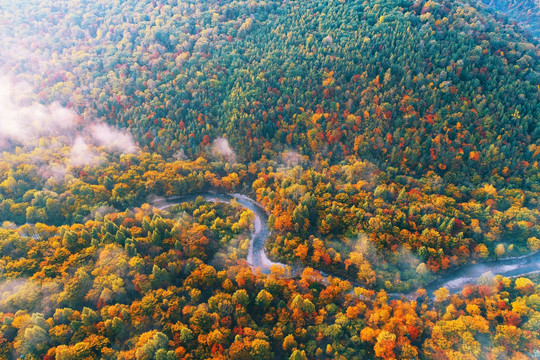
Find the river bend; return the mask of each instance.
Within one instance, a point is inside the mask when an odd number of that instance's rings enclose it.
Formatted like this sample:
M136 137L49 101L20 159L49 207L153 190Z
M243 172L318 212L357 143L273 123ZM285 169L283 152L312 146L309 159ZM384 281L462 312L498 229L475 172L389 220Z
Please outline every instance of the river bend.
M254 214L250 245L247 257L247 261L253 270L257 269L264 273L268 274L272 266L286 267L283 263L274 262L269 259L265 250L265 244L270 234L268 226L268 215L260 204L245 195L235 194L204 193L202 194L156 200L153 205L160 209L165 209L186 202L195 200L199 195L207 201L229 203L233 198L243 207L248 209ZM436 290L442 287L446 288L452 293L459 292L467 283L474 283L483 275L487 273L509 277L515 277L540 272L540 251L521 257L503 259L469 264L442 275L436 280L425 286L429 296ZM403 294L395 293L394 296L405 295L412 298L413 294Z

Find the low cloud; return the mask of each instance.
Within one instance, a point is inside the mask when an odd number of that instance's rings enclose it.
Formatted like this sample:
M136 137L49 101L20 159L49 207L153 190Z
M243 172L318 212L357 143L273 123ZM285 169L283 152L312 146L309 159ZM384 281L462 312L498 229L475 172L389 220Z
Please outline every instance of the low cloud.
M96 209L92 211L89 215L84 218L83 222L89 221L90 220L94 220L99 217L104 217L105 215L113 213L118 211L118 210L111 206L101 206Z
M232 149L229 144L228 140L224 138L218 138L213 141L212 146L212 153L213 155L218 157L222 157L227 161L232 163L236 161L236 154Z
M66 167L62 164L54 163L47 166L42 166L40 169L40 175L44 178L48 179L46 183L45 188L49 188L55 185L64 183L65 180L69 173L68 174Z
M91 165L97 165L99 162L99 157L97 152L91 149L89 145L85 141L82 137L77 137L74 142L71 149L69 161L72 165L76 166Z
M96 123L84 124L81 119L75 112L56 103L45 105L35 101L33 88L25 81L16 81L0 74L0 150L10 149L14 146L23 146L32 149L47 149L57 151L63 147L71 147L64 164L56 164L55 169L51 169L49 164L40 164L43 173L54 173L57 182L64 179L65 165L81 166L88 165L92 166L99 165L103 159L104 152L134 153L139 150L129 131L114 128L104 123ZM42 154L32 163L39 164Z
M116 151L123 153L133 153L137 151L137 147L131 135L127 132L116 129L105 124L95 124L90 127L93 141L99 146L102 146L111 150Z
M74 129L76 125L76 114L70 110L63 107L56 102L48 106L32 101L32 92L30 86L23 82L17 82L11 81L5 77L0 76L0 110L1 114L0 119L0 149L12 145L32 145L36 143L38 138L45 136L55 136L63 134Z
M39 302L39 286L35 285L30 279L18 278L20 279L6 280L0 283L0 312L15 312L22 309L29 310L33 310Z
M296 151L292 150L282 152L281 156L283 165L288 168L295 167L302 164L304 159L303 160L303 156Z
M182 161L187 159L187 157L183 149L180 149L177 153L172 156L177 160L178 160Z
M0 282L0 313L15 313L20 310L25 310L31 313L39 312L48 316L52 315L59 305L57 299L62 287L57 281L51 281L42 285L34 280L26 278L19 278L17 279L8 279Z

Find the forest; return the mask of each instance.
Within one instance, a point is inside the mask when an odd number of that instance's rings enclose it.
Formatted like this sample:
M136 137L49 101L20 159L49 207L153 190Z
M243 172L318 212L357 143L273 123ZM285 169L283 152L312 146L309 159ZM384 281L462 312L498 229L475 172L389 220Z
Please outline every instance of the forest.
M509 17L517 22L534 36L538 39L540 35L540 5L538 2L531 0L520 1L500 0L483 0L483 2L491 8L507 14Z
M538 272L512 277L486 273L453 293L444 287L428 294L426 286L467 264L524 256L540 251L540 72L537 4L531 1L359 0L252 1L244 0L130 0L124 1L30 0L0 4L0 343L0 359L438 359L531 359L540 357L540 286ZM234 199L227 203L206 201L202 193L245 194L265 209L270 234L264 246L268 258L287 267L274 266L268 271L253 268L247 260L256 217ZM159 201L190 198L166 209Z

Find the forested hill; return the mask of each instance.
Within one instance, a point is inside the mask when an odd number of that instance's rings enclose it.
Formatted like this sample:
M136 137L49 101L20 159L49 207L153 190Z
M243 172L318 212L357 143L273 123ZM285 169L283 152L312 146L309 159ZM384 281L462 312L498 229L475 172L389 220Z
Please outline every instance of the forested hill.
M445 288L428 292L421 287L469 262L496 261L504 271L521 269L516 260L500 262L501 257L518 257L540 250L540 129L540 45L528 30L481 2L445 0L236 0L0 0L0 359L220 360L321 359L524 359L540 357L540 276L522 272L514 279L488 273L454 293ZM233 198L229 203L211 202L195 196L210 192L247 194L267 212L269 236L256 217ZM253 229L270 259L297 270L289 272L278 265L265 275L248 264ZM465 270L453 285L472 281ZM186 201L167 208L160 206L173 199Z
M537 39L540 38L540 2L533 0L483 0L484 3L506 14L534 35Z
M538 150L539 87L538 43L526 38L520 30L488 12L481 3L446 1L260 1L111 1L81 2L61 1L2 4L2 71L11 76L22 74L41 91L38 98L44 102L60 101L87 119L99 118L122 127L129 127L143 148L169 156L183 154L192 158L208 150L213 139L224 135L233 143L240 160L251 161L292 148L309 157L338 162L351 153L372 161L383 169L391 167L398 173L420 176L432 170L449 182L476 183L484 179L500 186L531 187L531 171L538 172L534 156Z

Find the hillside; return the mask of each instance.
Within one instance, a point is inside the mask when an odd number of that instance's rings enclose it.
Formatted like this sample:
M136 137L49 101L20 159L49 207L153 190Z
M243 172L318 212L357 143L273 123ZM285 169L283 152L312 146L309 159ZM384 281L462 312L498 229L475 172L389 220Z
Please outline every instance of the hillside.
M191 158L202 152L217 137L225 134L234 145L240 160L257 160L264 154L293 149L313 158L320 156L338 163L347 153L371 160L384 169L392 165L401 173L420 176L431 170L453 182L489 178L494 183L509 180L520 188L526 186L532 157L538 137L539 97L538 48L510 26L472 6L446 2L381 1L368 6L358 2L260 2L197 2L191 3L129 2L73 6L69 1L59 1L49 8L41 3L35 19L22 6L3 22L4 48L8 49L3 72L32 74L30 81L40 90L40 101L61 101L88 120L96 117L112 124L130 128L143 148L169 156L181 151Z
M507 2L356 0L255 1L239 0L46 1L28 0L0 4L0 317L0 358L51 359L451 359L536 358L539 352L540 289L537 276L524 273L512 279L489 273L477 276L454 295L444 288L428 293L421 288L466 264L522 256L540 250L540 121L540 45L535 37L535 4ZM251 267L247 256L256 217L235 200L225 203L206 201L197 194L243 193L258 203L267 215L266 253L271 260L288 265L264 274ZM164 198L179 205L163 209ZM520 16L523 28L512 22Z
M525 29L538 39L540 35L540 2L532 0L521 1L499 0L482 0L485 4L499 11L508 15L512 19L521 25Z

